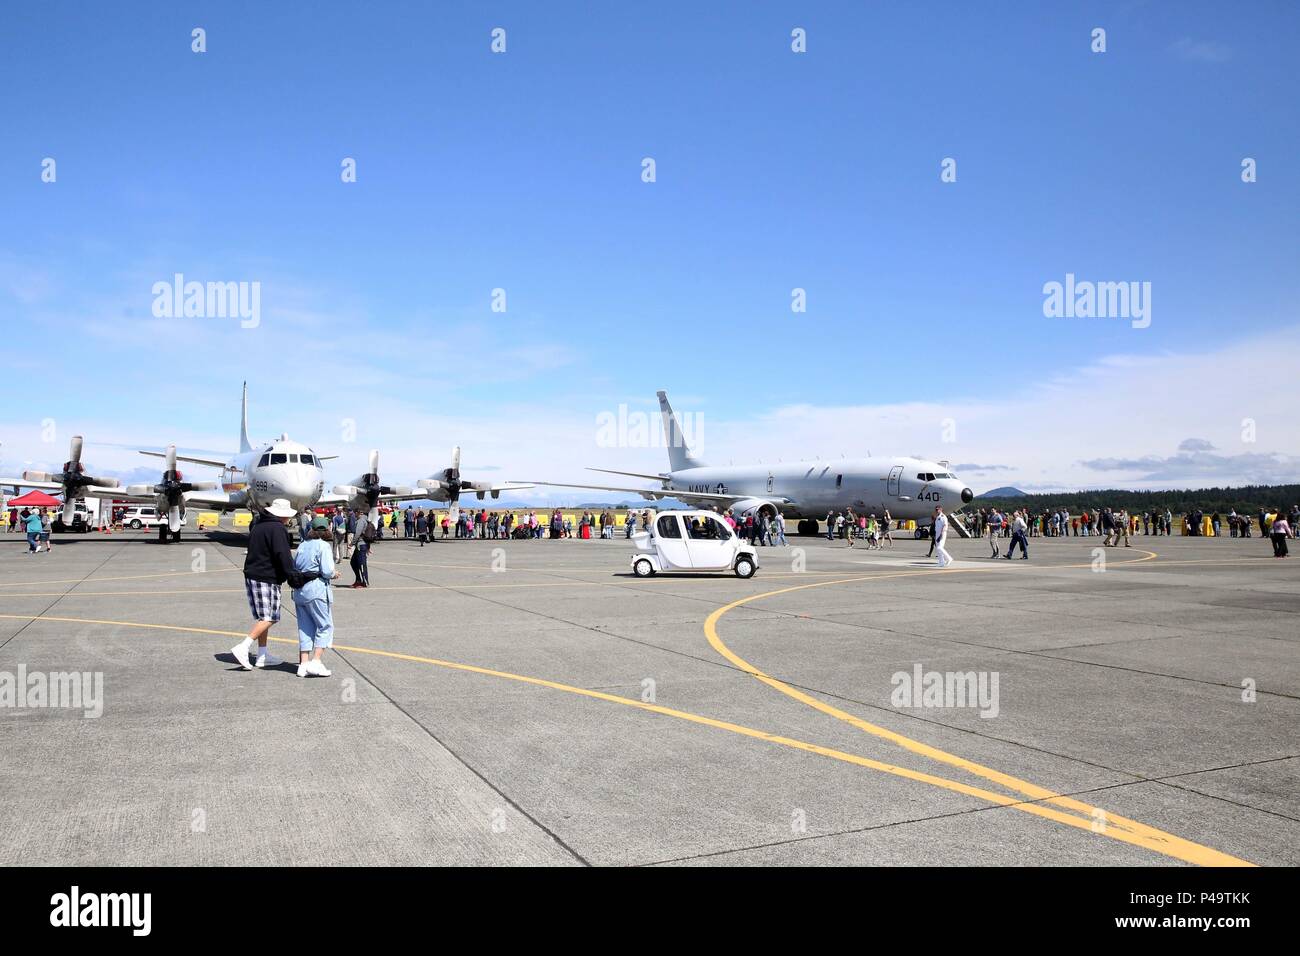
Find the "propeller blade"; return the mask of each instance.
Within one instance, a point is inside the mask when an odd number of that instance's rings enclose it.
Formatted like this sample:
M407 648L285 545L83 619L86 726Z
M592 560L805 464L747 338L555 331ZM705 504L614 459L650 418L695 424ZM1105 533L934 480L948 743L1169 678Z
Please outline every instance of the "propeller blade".
M379 452L376 448L369 451L369 469L368 474L373 475L378 475L378 466Z
M461 457L461 450L460 446L454 446L452 453L452 469L456 476L459 476Z
M69 452L70 458L70 462L74 464L79 464L82 455L83 439L81 435L74 435L71 439Z
M166 470L170 473L175 473L176 469L176 459L177 453L175 444L171 444L167 446L166 455Z
M368 519L372 527L378 527L379 515L379 511L377 506L373 506L368 513Z
M70 528L72 524L75 513L75 501L69 496L66 498L62 508L62 520L65 526Z
M451 525L455 525L458 520L460 511L458 501L458 499L453 499L449 505L449 521Z
M181 527L181 518L179 506L174 505L168 509L168 526L171 532L175 533L179 531Z

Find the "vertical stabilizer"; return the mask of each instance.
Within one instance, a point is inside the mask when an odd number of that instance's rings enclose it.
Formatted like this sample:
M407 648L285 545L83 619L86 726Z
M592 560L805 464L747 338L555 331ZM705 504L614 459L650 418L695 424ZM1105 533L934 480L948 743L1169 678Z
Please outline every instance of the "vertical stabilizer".
M252 451L251 443L249 439L248 424L247 381L244 381L243 386L241 417L240 444L239 449L240 453L246 453Z
M703 463L696 459L687 444L679 422L669 402L665 391L661 390L657 392L663 423L665 442L669 456L670 470L674 472L695 467L700 467Z

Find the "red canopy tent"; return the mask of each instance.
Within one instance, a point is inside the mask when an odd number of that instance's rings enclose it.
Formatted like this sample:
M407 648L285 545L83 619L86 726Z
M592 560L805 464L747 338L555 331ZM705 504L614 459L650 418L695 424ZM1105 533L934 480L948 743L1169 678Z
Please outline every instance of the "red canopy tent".
M17 497L9 499L8 506L12 508L33 507L45 507L49 508L60 507L63 502L37 489Z

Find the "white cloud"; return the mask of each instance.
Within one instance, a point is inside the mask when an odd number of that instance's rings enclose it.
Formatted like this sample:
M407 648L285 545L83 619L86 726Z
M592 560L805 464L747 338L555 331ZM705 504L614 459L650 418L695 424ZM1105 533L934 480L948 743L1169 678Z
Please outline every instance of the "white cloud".
M1300 327L1211 351L1149 356L1120 355L1026 387L1004 398L848 406L786 405L725 421L709 414L702 457L717 464L845 456L915 454L952 462L997 462L968 470L976 493L996 484L1046 491L1101 486L1166 487L1295 480L1300 437L1300 386L1293 376L1269 374L1266 356L1296 354L1300 347ZM354 351L342 348L320 374L321 389L283 388L271 378L250 376L251 424L255 440L284 432L311 443L319 453L341 456L327 468L327 483L341 483L363 471L368 448L381 448L381 473L388 482L409 482L448 465L453 444L463 446L462 471L469 478L625 484L624 480L584 470L586 466L652 473L668 467L661 441L648 448L608 448L597 444L597 414L617 408L613 399L600 407L555 403L542 407L522 401L465 402L395 367L388 378ZM39 428L30 422L0 425L5 472L60 464L66 456L68 427L87 436L86 460L97 468L136 472L142 461L131 449L174 441L189 449L234 449L237 437L238 383L230 383L228 412L205 389L205 407L219 409L203 431L171 430L166 413L143 410L133 424L95 420L91 415L62 427L55 446L41 444ZM593 493L538 488L530 497L538 502L593 497ZM315 369L315 347L304 343L304 352L294 356L294 370ZM356 442L343 443L342 419L356 421ZM946 419L954 424L956 442L943 442ZM636 407L654 414L653 395ZM1252 420L1256 441L1249 443L1245 420Z

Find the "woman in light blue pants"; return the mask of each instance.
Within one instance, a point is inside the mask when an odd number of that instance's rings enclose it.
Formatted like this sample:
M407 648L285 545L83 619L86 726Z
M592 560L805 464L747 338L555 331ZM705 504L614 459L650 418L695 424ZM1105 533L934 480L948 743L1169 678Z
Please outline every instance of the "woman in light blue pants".
M342 573L335 568L332 552L332 537L328 520L321 515L312 520L310 535L300 546L296 554L294 563L297 570L305 573L315 572L319 577L309 581L293 592L298 628L300 650L299 677L328 677L332 675L321 659L325 649L332 645L333 632L331 580Z

